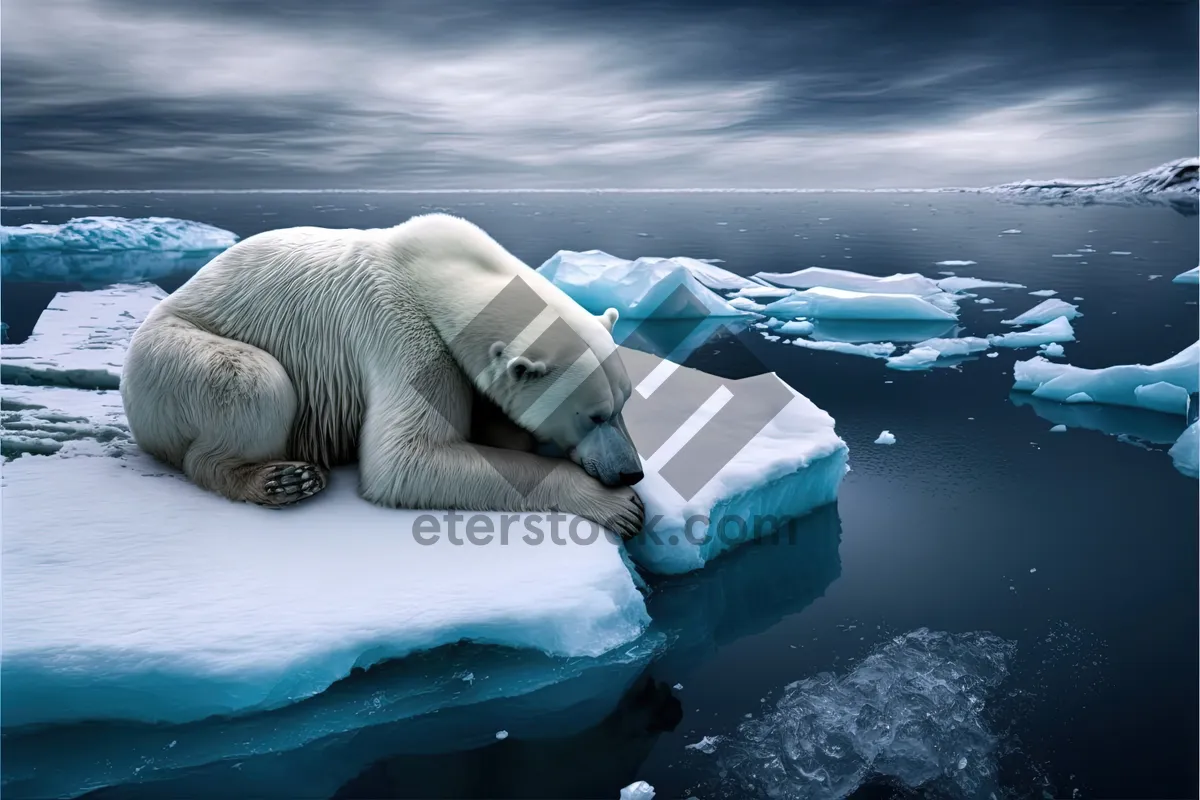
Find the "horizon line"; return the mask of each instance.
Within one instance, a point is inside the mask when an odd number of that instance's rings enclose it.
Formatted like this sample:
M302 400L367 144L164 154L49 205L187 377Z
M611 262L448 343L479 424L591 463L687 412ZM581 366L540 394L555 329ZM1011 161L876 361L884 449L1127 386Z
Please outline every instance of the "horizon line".
M908 193L976 192L988 187L883 188L770 188L766 187L670 188L450 188L408 189L346 188L254 188L229 189L221 188L93 189L1 190L0 197L41 197L61 195L101 194L540 194L620 194L783 193Z

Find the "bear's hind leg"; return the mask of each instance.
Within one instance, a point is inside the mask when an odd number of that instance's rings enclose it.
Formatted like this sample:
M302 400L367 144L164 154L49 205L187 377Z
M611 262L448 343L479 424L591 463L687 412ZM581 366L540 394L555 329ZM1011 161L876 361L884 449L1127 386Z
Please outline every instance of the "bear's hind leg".
M245 501L269 507L285 507L315 494L327 486L327 473L318 465L289 458L288 443L298 404L295 388L281 364L267 352L247 344L211 334L171 315L162 315L140 330L132 340L122 380L122 393L134 440L146 451L181 468L196 485L235 501Z

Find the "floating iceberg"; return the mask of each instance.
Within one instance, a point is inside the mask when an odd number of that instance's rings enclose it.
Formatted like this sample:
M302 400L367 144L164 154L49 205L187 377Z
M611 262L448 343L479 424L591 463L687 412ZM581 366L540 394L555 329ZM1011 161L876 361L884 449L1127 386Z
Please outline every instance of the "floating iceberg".
M820 506L833 502L847 467L847 446L834 430L834 419L771 373L733 381L661 361L647 354L622 350L624 363L636 388L624 411L627 425L643 459L646 476L636 487L646 506L646 529L627 546L636 564L661 574L678 574L697 569L735 545L772 534Z
M986 700L1006 678L1016 644L986 633L948 634L919 629L878 647L842 676L826 673L789 684L774 708L745 722L721 746L722 767L728 772L729 796L807 798L811 800L838 800L849 796L872 775L883 775L910 789L928 788L934 796L983 798L1000 793L996 780L999 739L989 728L985 713Z
M58 293L40 316L29 339L20 344L6 345L0 353L0 380L6 384L61 386L85 389L117 389L125 354L130 339L144 317L166 294L155 285L138 285L118 285L105 290Z
M874 442L875 444L884 445L893 445L896 441L896 436L887 430L883 430Z
M653 787L645 781L637 781L621 789L619 797L619 800L652 800L655 795L655 791Z
M93 286L151 280L173 274L194 272L217 254L236 243L238 235L200 222L160 217L129 219L117 217L83 217L61 225L30 224L17 227L0 225L0 262L4 279L21 281L48 280L79 282Z
M1178 275L1173 279L1173 283L1188 284L1196 284L1200 283L1200 266L1191 269Z
M760 285L708 263L692 259L640 258L633 262L596 250L578 252L562 250L539 267L538 271L592 313L599 314L611 307L616 308L623 319L683 319L713 316L744 316L745 312L732 305L714 292L713 288L728 290L747 288Z
M1020 284L987 280L970 277L954 276L937 280L937 286L943 291L951 293L959 293L979 289L989 288L1016 289L1027 288Z
M796 289L824 288L876 294L898 294L924 296L940 293L938 282L916 273L896 274L886 277L879 277L848 271L814 267L790 273L757 272L753 277L774 285Z
M1074 341L1074 331L1068 319L1060 316L1050 322L1028 331L989 336L988 340L993 347L1019 348L1024 347L1038 346L1049 343Z
M1171 448L1169 453L1177 470L1186 475L1193 478L1200 478L1200 427L1200 423L1192 422Z
M1052 357L1063 357L1065 352L1061 344L1053 342L1041 346L1039 353L1042 355Z
M987 339L976 337L961 337L948 339L936 338L917 343L905 354L889 358L886 366L893 369L910 371L927 369L935 365L942 358L960 358L989 349L990 343Z
M774 329L777 333L787 335L807 335L813 332L814 328L814 323L804 320L791 320L778 325Z
M1010 320L1002 320L1002 324L1015 326L1032 325L1041 325L1052 321L1059 317L1063 317L1069 320L1084 316L1078 310L1078 306L1056 299L1050 299L1040 303L1027 311Z
M957 307L947 294L940 294L924 297L913 294L864 292L826 287L817 287L800 292L767 305L761 312L766 315L786 319L799 317L827 319L862 320L955 321Z
M1100 369L1088 369L1048 361L1040 357L1014 364L1014 391L1032 392L1033 397L1060 402L1092 402L1141 408L1182 415L1188 413L1187 397L1198 390L1200 379L1200 341L1168 359L1153 365L1118 365ZM1179 387L1176 393L1158 384Z
M817 341L798 338L791 341L791 344L811 349L881 359L888 358L896 349L895 345L889 342L856 344L837 341Z

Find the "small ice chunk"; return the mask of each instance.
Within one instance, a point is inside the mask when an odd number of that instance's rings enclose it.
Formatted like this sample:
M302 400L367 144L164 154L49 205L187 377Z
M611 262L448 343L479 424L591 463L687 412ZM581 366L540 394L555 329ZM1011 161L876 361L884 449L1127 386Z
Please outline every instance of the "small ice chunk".
M1183 284L1196 284L1200 283L1200 266L1195 267L1174 277L1172 282Z
M710 264L693 259L640 258L633 262L596 250L580 252L560 250L536 270L593 314L601 314L611 307L618 310L622 319L690 319L714 316L744 316L743 312L720 297L711 289L737 289L753 286L753 282Z
M757 285L740 289L730 296L734 298L739 298L743 297L751 299L777 299L788 296L795 290L784 287L767 286Z
M1114 255L1123 256L1129 255L1133 254L1129 251L1110 251L1109 255Z
M1067 253L1065 254L1053 254L1052 257L1059 258L1082 258L1082 254L1076 253Z
M1074 331L1069 321L1061 316L1032 330L1023 332L1016 332L1000 335L990 335L988 339L992 346L997 347L1019 348L1037 346L1053 342L1074 341Z
M1002 324L1017 326L1030 325L1041 325L1060 317L1064 317L1069 320L1083 316L1077 306L1058 299L1050 299L1042 302L1025 312L1010 320L1002 320Z
M1192 478L1200 478L1200 427L1200 423L1193 422L1183 433L1169 451L1174 465L1178 471Z
M1000 355L999 354L995 352L990 352L986 354L986 357L991 358L996 358Z
M1067 427L1063 424L1053 425L1049 432L1059 433L1067 431Z
M935 262L935 265L942 266L951 266L958 267L975 265L978 262L971 260L945 260L943 261Z
M926 340L915 345L905 354L888 359L887 367L906 371L926 369L934 365L939 359L960 357L987 350L990 346L989 340L979 337L963 337L959 338L938 338Z
M1159 274L1152 274L1148 276L1148 280L1154 280L1163 276Z
M637 781L621 789L619 800L652 800L655 795L655 791L653 787L645 781Z
M508 738L509 734L507 730L500 730L495 733L495 738L498 740L503 740Z
M894 274L886 277L878 277L850 271L812 267L791 273L757 272L753 277L774 285L796 289L826 288L877 294L913 294L920 297L941 292L937 282L917 273Z
M1039 352L1044 356L1055 357L1062 357L1065 352L1061 344L1053 342L1042 346Z
M793 320L784 322L774 329L780 334L793 335L807 335L813 332L814 327L813 323L806 320ZM773 322L776 319L772 318Z
M987 305L992 304L996 301L990 298L982 297L984 298L978 298L975 302L981 305Z
M716 751L717 745L721 742L723 737L719 736L712 736L704 735L700 741L692 744L685 745L685 749L698 751L707 754L711 754Z
M888 445L893 445L896 441L896 436L886 429L880 433L878 437L874 442L875 444Z
M956 313L939 305L945 305L956 310L952 303L935 302L939 295L922 297L913 294L860 292L833 288L819 287L803 291L769 304L761 311L766 315L787 318L801 317L823 319L892 320L940 320L953 321L957 319Z
M879 343L863 343L859 344L836 341L818 341L799 338L791 340L791 344L811 349L827 351L873 358L888 358L895 350L895 345L889 342Z
M1089 402L1136 407L1183 415L1187 413L1187 396L1200 389L1200 340L1169 359L1153 365L1119 365L1098 369L1090 369L1050 362L1039 356L1030 360L1016 363L1014 367L1014 391L1032 392L1034 397L1061 402L1073 402L1071 398L1081 394ZM1177 391L1156 385L1161 383L1179 387Z
M1000 232L1001 234L1010 235L1020 234L1022 230L1016 229L1008 229Z
M1011 288L1020 289L1026 287L1020 284L986 280L972 277L956 276L938 280L937 285L943 291L953 293L959 293L979 289L998 288L1007 289Z
M682 684L678 683L672 687L675 691L679 691L683 689L684 688Z
M1031 291L1028 293L1033 296L1047 297L1051 297L1057 294L1057 290L1047 289Z

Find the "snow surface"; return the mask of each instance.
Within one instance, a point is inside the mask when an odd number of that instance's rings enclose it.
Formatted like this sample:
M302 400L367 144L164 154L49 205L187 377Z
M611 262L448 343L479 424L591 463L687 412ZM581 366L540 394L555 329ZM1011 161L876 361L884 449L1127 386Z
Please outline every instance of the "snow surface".
M721 745L721 767L730 773L730 796L840 800L853 794L871 774L882 775L925 796L979 798L1002 795L996 781L1000 738L988 728L987 701L1007 676L1017 645L988 633L951 634L919 629L882 644L844 674L823 673L788 684L781 699L769 710L742 723Z
M1018 348L1036 346L1057 342L1074 341L1074 331L1068 319L1060 316L1053 320L1029 331L1017 332L1000 335L991 335L987 338L993 347L999 347Z
M730 290L748 288L760 285L708 263L689 258L640 258L633 262L596 250L580 252L561 250L539 267L538 271L592 313L601 315L608 307L617 308L622 319L682 319L712 316L745 316L743 312L715 293L713 289ZM684 287L683 302L670 296L680 287Z
M666 380L634 380L636 388L624 410L625 421L642 457L646 476L636 487L645 504L647 523L643 533L628 543L628 551L638 565L658 573L677 574L696 570L735 545L772 532L776 521L798 518L834 500L847 467L848 447L834 430L834 419L771 372L731 382L690 368L669 365ZM623 350L622 357L631 377L659 371L659 360L647 354ZM679 403L679 398L687 398L695 410L664 425L664 415L650 413L647 408Z
M1174 283L1187 284L1196 284L1200 283L1200 265L1176 276L1173 280Z
M768 304L761 312L767 315L785 319L798 317L853 320L956 320L957 308L950 295L940 293L923 297L915 294L864 292L819 286L795 294Z
M938 282L917 273L897 274L882 278L850 271L814 267L790 273L757 272L753 277L778 286L800 289L825 288L877 294L900 294L924 296L940 292Z
M905 354L887 359L887 368L910 371L927 369L933 366L942 358L959 358L989 349L990 343L987 339L976 337L947 338L930 339L916 344Z
M1040 356L1014 364L1014 391L1031 392L1033 397L1060 402L1092 402L1141 408L1183 415L1187 413L1187 396L1198 391L1200 380L1200 340L1167 360L1151 365L1119 365L1098 369L1089 369L1048 361ZM1178 388L1177 392L1170 390L1170 386Z
M1084 316L1078 310L1078 306L1056 299L1048 299L1010 320L1002 320L1002 324L1015 326L1032 325L1040 325L1050 322L1059 317L1064 317L1069 320Z
M1193 478L1200 478L1200 427L1200 423L1192 422L1171 448L1169 453L1177 470L1186 475Z
M57 294L39 318L30 337L21 344L7 345L0 349L0 379L6 384L50 385L89 389L114 389L118 387L125 353L130 339L145 316L166 294L158 286L142 285L118 285L104 290L85 292L67 292Z
M118 217L85 217L73 219L63 225L31 224L20 226L0 226L0 263L5 280L34 281L50 280L80 282L91 285L145 281L173 274L194 272L214 256L237 242L238 236L232 232L198 222L161 217L130 219Z

